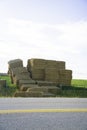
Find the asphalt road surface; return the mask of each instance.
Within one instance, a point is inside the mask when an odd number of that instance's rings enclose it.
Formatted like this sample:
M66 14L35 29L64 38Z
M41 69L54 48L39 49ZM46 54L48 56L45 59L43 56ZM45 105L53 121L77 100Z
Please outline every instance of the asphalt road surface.
M87 130L87 98L0 98L0 130Z

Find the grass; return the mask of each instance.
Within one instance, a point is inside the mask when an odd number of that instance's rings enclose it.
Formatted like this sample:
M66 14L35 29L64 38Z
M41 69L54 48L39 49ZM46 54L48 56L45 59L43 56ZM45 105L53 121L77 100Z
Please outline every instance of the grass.
M80 97L87 98L87 80L75 79L73 79L71 83L72 86L63 86L62 89L61 94L58 96L63 97Z
M71 90L67 89L69 90L62 90L60 95L57 96L59 97L76 97L83 98L87 98L87 90Z
M84 88L87 88L87 80L82 80L80 79L76 80L78 79L73 79L71 85L72 83L72 87L73 86Z
M63 86L62 89L61 93L56 96L59 97L86 97L87 99L87 80L75 79L73 79L71 84L73 85L71 86ZM0 90L0 97L4 97L2 96L7 97L12 97L15 92L16 90L17 92L17 88L16 85L12 84L11 81L10 77L8 76L0 76L0 79L5 79L7 83L6 87Z
M17 86L11 83L11 78L8 76L0 76L0 79L2 79L6 80L7 84L6 83L7 87L15 87Z
M0 91L0 97L12 97L14 93L17 89L16 85L12 84L11 81L11 80L9 76L0 76L0 79L2 79L6 80L6 87L2 88Z

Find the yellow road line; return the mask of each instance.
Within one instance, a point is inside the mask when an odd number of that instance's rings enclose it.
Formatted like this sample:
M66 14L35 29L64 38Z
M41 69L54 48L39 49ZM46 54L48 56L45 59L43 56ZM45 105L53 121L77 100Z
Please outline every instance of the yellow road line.
M53 112L51 113L56 112L87 112L87 108L83 108L79 109L78 108L76 109L27 109L21 110L23 109L10 110L0 110L0 114L4 114L17 113L36 113L45 112L43 113L48 112Z

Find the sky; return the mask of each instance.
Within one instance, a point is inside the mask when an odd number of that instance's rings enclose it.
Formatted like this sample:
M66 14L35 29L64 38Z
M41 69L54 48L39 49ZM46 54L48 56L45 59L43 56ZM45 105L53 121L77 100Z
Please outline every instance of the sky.
M73 79L87 79L87 0L0 0L0 72L7 73L8 69L8 61L16 59L22 59L25 67L27 64L27 60L33 58L51 59L52 60L65 61L66 63L66 69L68 69L72 70L73 74Z

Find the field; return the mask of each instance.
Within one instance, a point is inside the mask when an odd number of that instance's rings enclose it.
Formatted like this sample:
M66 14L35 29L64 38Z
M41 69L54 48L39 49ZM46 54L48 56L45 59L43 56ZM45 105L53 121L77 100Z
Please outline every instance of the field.
M71 86L63 87L62 86L62 91L60 95L62 97L87 97L87 80L75 79L73 79L71 83L72 86L70 87Z
M83 88L87 88L87 80L82 80L80 79L76 80L78 79L73 79L72 82L72 86L82 87Z
M59 97L86 97L87 99L87 80L75 79L73 79L71 84L73 85L71 86L64 86L60 89L62 90L61 93L56 96ZM7 83L6 87L0 90L0 97L12 97L14 93L17 89L17 87L15 85L11 84L11 81L9 76L0 76L0 79L6 79Z

